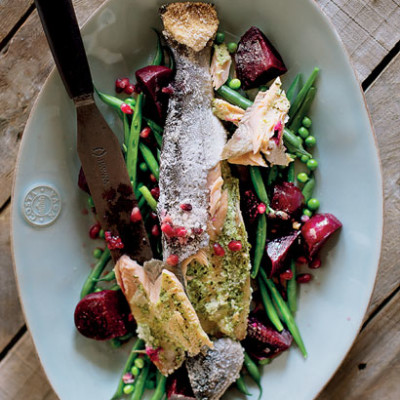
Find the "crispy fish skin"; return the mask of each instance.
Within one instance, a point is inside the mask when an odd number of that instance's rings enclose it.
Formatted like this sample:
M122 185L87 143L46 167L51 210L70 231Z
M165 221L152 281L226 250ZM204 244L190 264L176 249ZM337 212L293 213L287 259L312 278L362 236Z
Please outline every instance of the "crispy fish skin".
M207 230L209 215L209 191L207 187L208 172L218 164L226 139L226 133L221 123L212 113L213 88L210 67L211 44L219 23L214 5L202 3L173 3L161 8L161 14L164 25L164 34L173 52L177 67L175 79L172 84L173 92L170 97L162 147L159 184L160 192L158 211L161 223L166 222L175 227L183 227L186 231L185 237L167 237L163 234L163 256L165 261L171 254L177 255L181 262L208 245L209 237ZM189 212L181 210L180 204L190 204L193 209Z

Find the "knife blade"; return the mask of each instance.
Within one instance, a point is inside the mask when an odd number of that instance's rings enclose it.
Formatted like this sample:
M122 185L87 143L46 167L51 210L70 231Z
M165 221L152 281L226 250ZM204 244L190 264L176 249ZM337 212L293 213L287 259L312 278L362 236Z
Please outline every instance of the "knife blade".
M109 232L111 236L121 239L122 245L110 249L115 262L122 254L126 254L141 264L152 258L152 252L145 229L143 221L131 222L130 217L133 207L138 207L119 142L96 106L93 95L93 84L88 62L76 17L71 0L34 0L57 67L67 92L75 103L77 114L77 149L93 200L99 221L104 231Z

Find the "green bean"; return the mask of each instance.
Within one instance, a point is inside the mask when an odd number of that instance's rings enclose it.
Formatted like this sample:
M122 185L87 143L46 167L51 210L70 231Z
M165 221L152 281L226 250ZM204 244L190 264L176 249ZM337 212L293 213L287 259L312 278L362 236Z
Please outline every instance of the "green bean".
M81 299L87 295L93 292L97 283L97 281L103 272L111 257L110 251L107 247L98 261L95 266L90 273L85 282L82 288L80 295Z
M161 65L163 62L163 49L162 47L160 33L155 29L153 29L154 31L157 35L157 48L156 53L153 59L152 65Z
M144 341L141 339L137 339L135 342L130 354L126 362L116 391L114 395L111 400L116 400L120 398L123 394L123 386L124 388L123 376L128 372L129 372L135 360L138 356L138 355L137 351L143 349L144 349Z
M268 187L272 185L276 180L278 176L278 169L277 165L274 165L270 167L268 174L267 181L267 185Z
M269 358L264 358L266 359L262 359L259 361L259 365L263 366L266 365L270 364L271 363L271 359Z
M154 198L149 190L146 186L142 186L139 190L140 191L150 207L153 211L156 211L157 207L157 202Z
M295 179L295 164L296 163L292 162L289 164L287 176L287 181L293 183Z
M244 352L244 364L248 372L251 377L255 382L259 388L260 392L259 398L258 399L260 400L262 396L261 375L257 365L254 362L246 352Z
M116 97L103 93L99 91L95 88L95 91L99 98L106 104L117 110L121 111L121 105L124 104L124 101Z
M311 154L309 153L303 148L302 144L302 140L290 130L287 128L284 129L283 137L285 146L287 147L289 151L296 154L299 153L302 155L305 155L311 158Z
M242 376L240 376L236 381L236 385L238 390L242 393L248 396L252 396L251 395L248 390L247 386Z
M146 380L150 369L150 363L151 362L147 361L145 366L144 367L141 371L139 376L135 379L135 388L130 400L141 400L142 397L145 389Z
M266 312L269 319L279 332L283 331L284 328L282 324L275 308L265 285L261 279L258 280L262 301Z
M240 107L244 109L246 109L251 106L253 102L239 94L238 92L230 88L226 85L222 85L217 91L218 94L223 98L229 102Z
M157 161L152 152L147 146L142 143L139 143L139 147L142 155L146 163L150 170L157 180L158 182L159 176L159 166Z
M288 304L290 311L294 314L297 310L297 292L296 271L296 265L294 260L292 260L291 263L291 269L293 276L287 283L287 290Z
M304 197L305 202L307 203L312 197L316 182L314 177L315 176L311 175L308 180L305 184L302 190L302 193Z
M261 173L258 167L252 166L250 168L250 174L253 185L255 190L258 197L267 207L268 208L270 203L269 200L263 180Z
M307 131L307 128L302 127L302 121L304 117L308 114L316 94L316 89L315 87L311 87L308 92L303 102L294 118L290 120L288 126L293 132L298 132L301 128L303 131Z
M96 279L97 283L98 282L102 281L109 282L115 279L115 274L114 270L111 270L109 273L102 278Z
M159 149L157 149L157 159L160 164L161 158L161 150Z
M295 116L304 100L309 90L313 84L319 72L319 68L315 68L306 82L303 87L298 94L295 100L291 106L289 110L289 117L291 118Z
M166 389L166 380L168 379L157 370L156 384L156 388L154 393L150 400L161 400L164 396Z
M256 279L260 266L265 250L266 241L267 233L267 219L265 213L259 216L257 227L256 236L256 240L254 253L253 268L251 275L251 278Z
M126 160L127 168L129 175L131 181L134 189L136 186L137 168L138 150L140 134L142 122L142 113L143 95L142 93L138 96L132 121L131 128L127 145L127 155Z
M117 291L121 289L119 285L117 284L116 284L112 286L109 290Z
M138 206L141 211L143 207L146 202L146 198L145 200L144 196L141 196L138 202Z
M124 140L123 144L125 149L125 153L127 153L127 148L129 139L130 131L130 127L128 117L124 112L123 114L123 122L124 136Z
M276 304L282 315L283 319L299 348L305 358L307 357L307 352L303 341L296 323L291 312L279 292L276 288L272 280L268 279L264 270L262 268L260 271L262 277L264 281L268 287Z
M300 72L294 79L286 93L286 96L290 103L294 103L293 102L299 90L300 84L301 86L302 76Z

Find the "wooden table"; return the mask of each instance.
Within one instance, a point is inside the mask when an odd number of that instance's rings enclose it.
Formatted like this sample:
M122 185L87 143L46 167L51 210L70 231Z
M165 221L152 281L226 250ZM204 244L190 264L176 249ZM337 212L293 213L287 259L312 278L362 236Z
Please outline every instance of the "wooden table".
M360 333L352 349L334 377L318 398L319 400L352 399L394 400L400 399L400 228L400 32L400 0L318 0L318 4L334 24L348 51L365 93L378 141L383 169L385 205L385 227L380 267L375 289ZM36 97L53 66L53 62L32 0L0 0L0 185L0 400L48 400L57 399L43 372L35 352L30 335L25 326L15 286L11 260L9 230L10 220L10 198L13 173L20 140L26 121ZM74 0L78 18L81 25L105 0Z

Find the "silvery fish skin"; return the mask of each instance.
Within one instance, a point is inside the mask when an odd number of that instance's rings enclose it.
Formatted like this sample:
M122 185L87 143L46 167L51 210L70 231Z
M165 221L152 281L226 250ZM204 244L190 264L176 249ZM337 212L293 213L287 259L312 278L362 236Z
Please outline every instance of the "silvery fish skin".
M207 184L207 177L209 170L216 166L220 160L222 151L226 141L226 133L221 123L212 113L213 88L210 67L211 44L218 27L217 16L213 5L202 3L173 3L161 8L161 14L164 25L164 34L172 50L176 64L176 75L172 84L173 92L170 97L167 118L163 138L160 171L160 194L158 211L161 223L169 223L174 227L183 227L186 231L185 237L167 237L163 234L163 253L165 261L171 254L177 255L181 262L208 245L209 237L206 231L209 218L209 192ZM191 211L181 210L181 204L190 204Z

